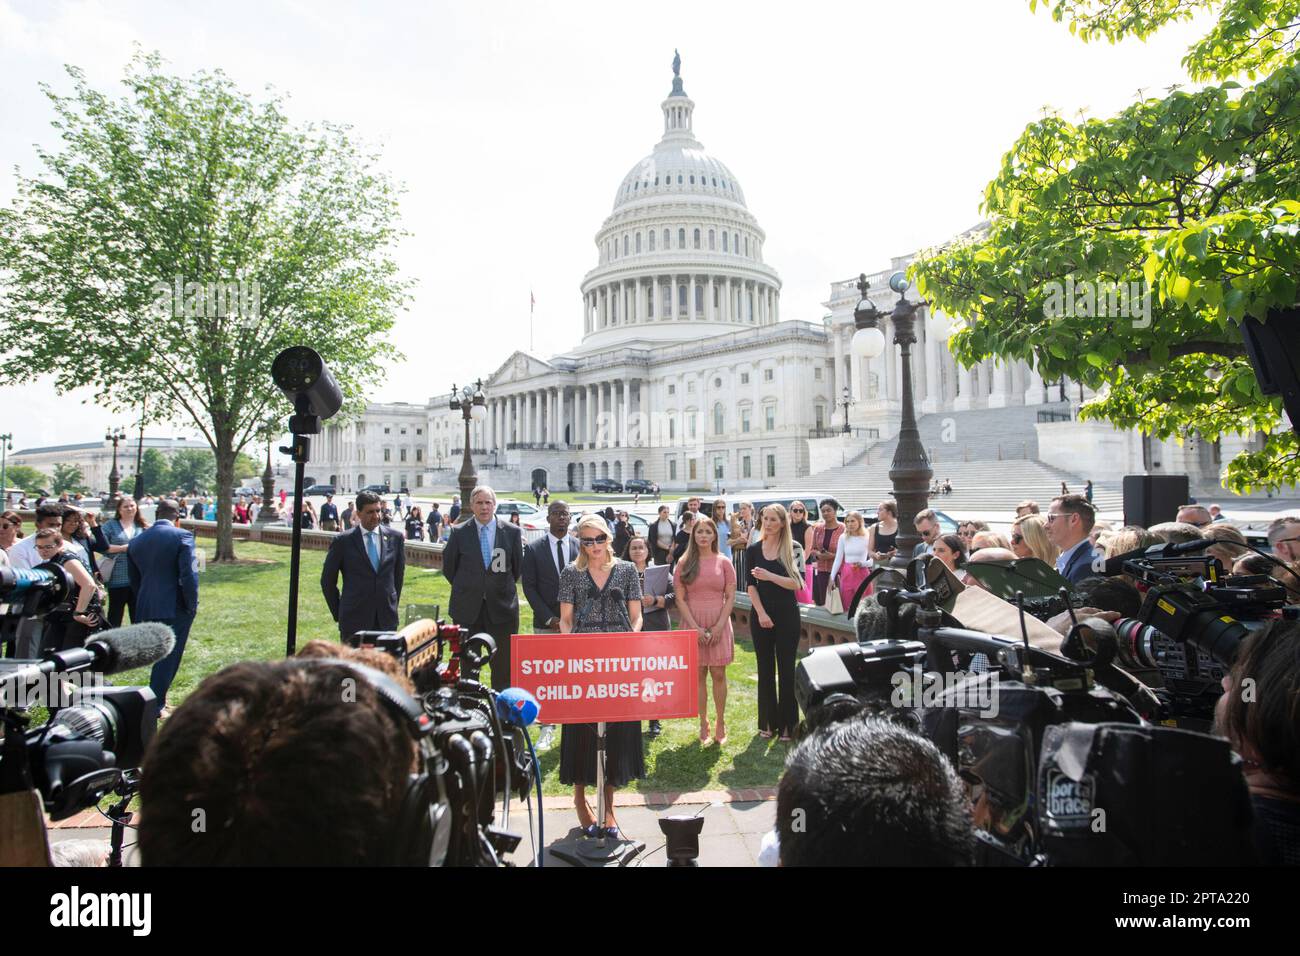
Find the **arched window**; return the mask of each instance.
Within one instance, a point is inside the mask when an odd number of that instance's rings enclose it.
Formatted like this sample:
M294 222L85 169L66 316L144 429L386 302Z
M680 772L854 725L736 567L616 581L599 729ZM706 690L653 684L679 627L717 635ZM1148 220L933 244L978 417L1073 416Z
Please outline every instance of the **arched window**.
M647 297L646 301L647 305L646 315L652 318L654 314L654 286L652 285L647 288Z
M686 249L686 230L683 228L679 228L678 237L678 249Z
M635 236L635 252L639 254L642 250L641 245L641 233L638 232Z
M701 233L700 229L696 228L693 233L693 247L697 250L701 248Z
M623 238L623 255L625 256L629 254L629 237L625 234Z
M657 186L659 185L659 177L657 174L654 180L654 185Z
M680 285L679 288L678 305L680 313L685 313L687 306L687 285Z
M720 284L713 284L713 308L717 311L720 307Z
M668 436L669 440L675 439L675 415L670 414L668 421Z
M709 250L712 251L716 249L715 240L715 232L713 229L709 229L708 238Z
M655 251L656 245L656 234L654 230L648 232L648 247L649 251Z
M638 182L634 182L632 187L633 191L635 191L639 190L639 180Z
M716 177L715 177L713 178L712 179L712 186L716 188L718 186L718 182Z
M722 233L722 249L725 253L729 251L729 237L728 232L724 230Z
M683 184L683 178L682 174L679 173L677 176L677 184L679 185Z
M669 229L664 229L663 234L663 244L665 251L669 250L671 247L670 233Z
M696 313L702 316L704 312L704 286L697 284L695 287L695 309Z
M671 304L672 300L671 291L671 285L666 285L662 298L662 316L666 318L671 317Z
M744 253L747 258L750 254L749 237L746 235L744 242Z
M716 403L713 409L713 430L715 435L723 435L725 425L723 404Z
M689 177L689 183L692 185L696 184L695 183L695 177L692 173Z

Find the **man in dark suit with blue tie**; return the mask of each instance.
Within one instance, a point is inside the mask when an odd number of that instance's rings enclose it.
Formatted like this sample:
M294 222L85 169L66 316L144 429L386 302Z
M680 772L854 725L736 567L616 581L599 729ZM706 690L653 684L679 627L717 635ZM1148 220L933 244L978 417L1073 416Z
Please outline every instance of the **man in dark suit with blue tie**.
M473 517L451 530L442 558L442 571L451 584L450 614L454 622L474 633L487 633L495 639L497 650L491 661L491 681L493 689L502 690L511 685L510 637L519 629L519 609L517 585L522 573L522 536L520 528L495 516L496 500L494 491L489 486L478 486L472 492L469 504Z
M152 667L150 682L160 713L166 702L166 695L176 675L198 607L198 581L194 534L175 525L181 514L180 506L172 500L162 500L157 505L154 524L131 539L126 552L130 584L135 597L134 622L160 622L170 627L175 635L175 645L170 654Z
M1092 565L1098 554L1091 544L1090 535L1095 523L1095 509L1082 494L1066 494L1053 499L1046 516L1046 532L1049 539L1060 551L1056 564L1056 570L1072 584L1076 584L1093 574Z
M398 606L404 578L405 559L403 534L381 524L383 502L377 493L362 491L356 497L357 526L336 536L330 544L322 571L321 586L327 604L339 627L341 640L346 642L359 630L395 630L398 626ZM341 596L337 579L341 571L343 578L343 588Z

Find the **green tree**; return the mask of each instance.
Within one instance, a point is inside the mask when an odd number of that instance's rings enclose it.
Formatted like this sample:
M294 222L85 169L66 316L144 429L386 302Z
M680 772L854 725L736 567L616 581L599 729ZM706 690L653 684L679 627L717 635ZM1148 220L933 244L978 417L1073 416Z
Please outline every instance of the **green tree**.
M79 465L58 463L54 465L52 480L52 490L56 495L65 492L75 493L79 492L84 493L88 490L85 484L84 475Z
M144 493L152 495L164 494L172 490L170 483L170 468L166 457L157 448L148 448L143 451L140 470L143 480ZM133 487L133 481L124 487Z
M1062 0L1051 5L1052 16L1085 40L1148 36L1158 28L1207 7L1217 9L1218 20L1182 61L1192 80L1211 81L1199 89L1139 100L1115 117L1071 122L1050 114L1026 127L985 192L987 229L921 256L912 268L922 295L943 312L966 320L949 342L959 361L968 366L989 355L1034 361L1047 381L1063 375L1100 390L1080 414L1168 438L1197 433L1212 441L1227 433L1265 433L1264 450L1236 456L1224 470L1224 484L1236 491L1294 483L1300 476L1300 449L1292 432L1282 427L1280 400L1263 397L1244 352L1238 323L1247 314L1263 320L1295 304L1300 273L1300 123L1299 0ZM1103 309L1083 301L1061 310L1061 288L1149 289L1149 304ZM1258 81L1246 87L1231 78L1242 74Z
M233 475L236 480L258 477L262 473L263 467L256 462L252 457L243 452L236 453Z
M307 343L325 355L350 404L360 404L362 384L379 380L395 311L403 306L409 284L399 276L389 251L397 239L397 189L340 126L294 127L275 98L255 103L219 71L185 78L167 75L157 54L137 57L125 73L126 96L116 100L89 87L80 69L67 68L76 91L65 97L47 88L62 151L39 151L45 171L40 178L17 177L17 199L0 216L0 382L50 372L62 390L94 381L102 404L123 411L147 396L151 421L192 419L215 452L217 487L234 485L235 457L268 417L286 418L292 410L270 381L270 361L286 346ZM230 502L219 497L216 560L234 559Z
M216 475L216 460L210 451L199 449L186 449L174 453L170 458L168 474L168 481L171 488L187 492L210 493L214 491L214 482Z
M52 483L49 477L32 467L23 465L7 465L5 472L5 483L11 488L17 488L29 493L37 492L43 489L48 490Z

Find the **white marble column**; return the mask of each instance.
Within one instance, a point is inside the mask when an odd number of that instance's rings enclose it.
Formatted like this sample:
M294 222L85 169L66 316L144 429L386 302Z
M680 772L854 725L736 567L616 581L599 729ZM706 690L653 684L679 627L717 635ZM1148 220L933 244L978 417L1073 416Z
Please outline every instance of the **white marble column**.
M1005 364L1000 363L995 360L990 360L991 367L992 385L988 400L988 407L993 408L1006 407L1009 403L1009 391L1007 385L1007 379L1009 370Z
M687 319L692 321L697 318L695 309L696 291L696 278L693 272L689 277L687 304Z
M622 412L620 418L620 433L622 446L626 448L628 444L629 434L629 420L631 409L631 379L625 376L623 380L622 399Z
M957 369L958 393L953 403L953 409L958 411L971 409L975 406L974 402L972 373L971 369L965 367L958 364Z
M604 414L604 382L595 385L596 402L595 406L596 438L596 447L599 448L605 447L605 431L603 426Z

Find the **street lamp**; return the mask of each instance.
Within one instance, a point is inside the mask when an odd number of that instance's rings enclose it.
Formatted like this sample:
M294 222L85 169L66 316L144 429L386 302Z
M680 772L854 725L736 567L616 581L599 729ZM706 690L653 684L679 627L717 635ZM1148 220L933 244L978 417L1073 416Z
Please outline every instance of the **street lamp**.
M928 495L933 472L918 431L913 400L911 366L911 346L916 343L915 314L925 303L907 301L906 293L911 285L902 271L890 275L889 286L900 297L889 315L894 332L894 343L901 348L901 376L902 410L898 441L889 474L897 506L899 523L897 548L891 565L901 570L906 567L914 548L921 540L915 529L914 516L928 507ZM859 358L877 358L884 352L885 338L878 326L884 315L868 298L869 285L863 273L857 284L861 298L854 312L855 332L851 344L852 353Z
M844 414L843 433L848 435L851 431L849 420L849 408L852 402L850 389L848 385L844 385L842 392L842 402L844 409Z
M7 451L12 449L11 433L0 434L0 506L8 508L7 467Z
M118 469L118 444L126 438L125 430L117 426L106 430L105 441L111 441L113 446L113 455L112 466L109 476L109 501L115 503L119 496L119 487L120 477Z
M477 475L474 469L471 451L471 423L484 421L487 416L486 399L480 378L473 386L467 385L458 390L453 382L449 404L450 411L462 411L464 423L464 452L459 478L460 495L462 504L462 521L467 520L474 515L470 507L472 492L477 483Z

